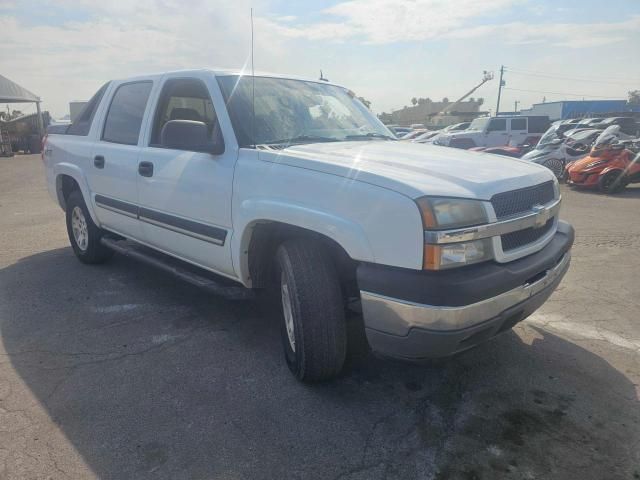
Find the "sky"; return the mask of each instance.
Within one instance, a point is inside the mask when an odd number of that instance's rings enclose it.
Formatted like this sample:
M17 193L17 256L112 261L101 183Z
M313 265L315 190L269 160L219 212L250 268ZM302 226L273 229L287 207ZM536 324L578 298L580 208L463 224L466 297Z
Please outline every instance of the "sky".
M345 1L215 0L0 0L0 73L40 96L45 109L58 119L69 112L69 101L86 100L108 79L187 68L247 68L250 56L250 8L254 9L255 69L318 79L320 68L326 77L349 88L372 102L372 109L378 113L408 106L412 97L457 98L481 81L483 70L493 71L497 76L472 95L485 98L485 109L495 110L500 66L504 64L506 88L502 96L501 110L525 108L536 102L588 98L626 98L628 91L640 88L640 0L351 0ZM28 113L35 107L24 105L17 107Z

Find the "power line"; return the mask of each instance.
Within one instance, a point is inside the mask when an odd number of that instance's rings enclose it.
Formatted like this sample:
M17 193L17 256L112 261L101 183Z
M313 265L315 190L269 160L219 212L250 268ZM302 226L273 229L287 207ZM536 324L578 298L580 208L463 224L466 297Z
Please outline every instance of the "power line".
M561 92L542 91L538 90L516 89L518 88L503 87L503 89L524 92L537 93L550 94L561 95L581 97L599 98L606 99L610 99L612 96L602 96L592 95L580 94Z
M511 69L507 69L508 72L513 73L517 75L522 75L548 78L552 78L570 80L585 82L596 83L600 83L622 85L628 85L628 86L640 84L640 80L636 81L627 82L623 82L606 80L599 80L583 78L565 76L549 74L545 74L532 72L515 70Z
M522 69L505 68L508 71L514 73L525 74L535 76L566 79L600 83L617 83L630 85L640 83L640 79L624 79L617 77L605 76L601 77L595 76L587 77L574 77L562 75L539 73L539 72ZM604 80L599 80L601 78Z

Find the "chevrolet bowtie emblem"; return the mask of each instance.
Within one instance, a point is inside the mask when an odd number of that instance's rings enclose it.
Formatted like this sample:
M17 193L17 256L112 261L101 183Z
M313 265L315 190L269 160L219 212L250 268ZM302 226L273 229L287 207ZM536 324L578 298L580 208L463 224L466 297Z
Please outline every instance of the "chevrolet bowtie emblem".
M550 211L543 206L538 204L532 207L533 212L536 214L535 219L535 223L534 228L538 228L542 227L546 224L550 217Z

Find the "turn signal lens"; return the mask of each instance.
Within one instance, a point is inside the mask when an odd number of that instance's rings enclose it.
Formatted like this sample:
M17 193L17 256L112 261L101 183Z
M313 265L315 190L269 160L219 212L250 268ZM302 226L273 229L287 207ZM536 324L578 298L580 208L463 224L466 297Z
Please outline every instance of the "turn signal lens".
M489 238L468 242L437 245L425 244L424 249L423 264L423 268L429 270L437 270L468 265L488 260L493 257L492 251L491 240Z
M430 204L429 200L426 198L421 198L416 201L419 207L422 219L424 229L437 228L437 223Z

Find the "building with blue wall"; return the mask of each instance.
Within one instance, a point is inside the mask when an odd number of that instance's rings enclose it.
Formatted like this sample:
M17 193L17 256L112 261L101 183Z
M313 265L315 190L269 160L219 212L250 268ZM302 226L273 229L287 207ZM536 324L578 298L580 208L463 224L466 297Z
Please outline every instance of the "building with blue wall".
M530 109L525 109L521 110L521 115L547 115L552 121L564 119L587 117L594 117L605 114L618 114L628 112L640 112L640 106L630 106L626 100L567 100L561 101L534 104Z

